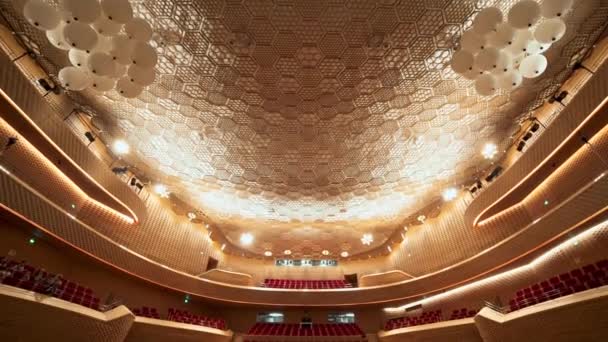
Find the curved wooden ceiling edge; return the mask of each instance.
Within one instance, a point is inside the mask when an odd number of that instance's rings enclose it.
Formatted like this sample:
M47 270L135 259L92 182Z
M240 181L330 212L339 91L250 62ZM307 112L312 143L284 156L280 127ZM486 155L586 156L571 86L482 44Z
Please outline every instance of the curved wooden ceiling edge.
M65 174L93 199L132 220L136 225L145 215L145 208L143 204L134 206L137 201L142 201L134 194L128 198L121 198L108 190L102 180L96 179L79 163L54 141L44 129L29 115L22 108L18 102L22 102L10 96L6 91L10 91L6 84L0 84L0 116L25 137L48 157L57 160L65 161L63 165ZM10 83L10 89L19 88L19 93L27 97L28 101L38 100L39 104L43 102L39 97L28 80L23 79L23 74L11 66L7 72L14 74L11 78L14 82ZM5 54L0 54L0 58L7 58ZM74 134L70 131L60 133L67 134ZM45 108L49 105L44 103Z
M215 301L254 305L269 306L348 306L383 304L410 299L448 289L482 277L526 256L550 243L564 234L578 228L587 222L603 214L606 209L605 205L565 229L552 229L556 234L542 235L542 241L531 239L529 235L538 236L539 229L532 229L542 225L544 218L540 218L531 224L520 233L472 258L437 272L416 279L395 284L376 286L368 288L319 291L280 290L237 286L204 280L180 272L154 262L114 243L114 248L128 251L131 257L152 264L157 268L163 268L171 273L189 279L181 279L186 281L169 284L139 274L134 270L130 270L97 256L78 245L79 241L68 241L54 232L52 227L45 227L43 222L35 222L22 214L3 204L3 208L52 236L80 251L121 271L149 282L177 291L186 293ZM491 266L480 272L472 272L466 268L484 256L492 260L501 260L505 262L494 262ZM491 253L500 255L501 250L517 250L511 246L514 239L520 254L500 258L492 257ZM470 275L451 282L450 273ZM569 212L568 207L562 210L552 211L545 215L551 216L563 212ZM407 295L394 298L394 293L411 292ZM430 289L426 284L443 284ZM528 247L522 248L521 241L528 242ZM604 179L601 184L608 188L608 181ZM577 196L568 200L568 203L576 202ZM591 185L584 190L595 189ZM202 291L205 287L211 287L206 291ZM596 191L605 191L596 187ZM536 243L530 247L531 241Z
M533 168L524 178L520 178L519 182L510 187L503 187L499 190L496 182L491 184L488 189L474 199L470 204L465 213L466 222L473 227L477 227L479 223L505 210L516 203L539 184L542 180L550 174L584 144L580 136L584 136L589 139L608 124L608 97L605 97L567 136L564 140ZM525 153L515 163L512 167L505 171L511 173L521 171L513 166L530 161L525 159L531 154ZM488 196L497 198L488 205L482 204ZM535 144L542 144L545 134L543 134ZM498 196L491 191L507 190ZM560 114L567 115L565 110ZM554 128L550 125L547 129Z

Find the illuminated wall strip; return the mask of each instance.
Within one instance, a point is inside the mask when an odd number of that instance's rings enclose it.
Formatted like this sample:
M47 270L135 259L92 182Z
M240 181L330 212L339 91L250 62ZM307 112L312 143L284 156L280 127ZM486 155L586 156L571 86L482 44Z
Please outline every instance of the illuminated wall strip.
M43 163L45 167L55 174L65 182L71 186L81 197L85 198L95 205L104 210L119 217L121 219L130 224L132 224L136 221L131 217L122 213L91 197L78 186L72 179L67 176L53 163L37 149L26 139L4 120L0 117L0 123L13 130L19 134L19 143L27 149L39 160ZM7 167L0 168L0 170L16 178L18 178L10 173ZM22 179L21 181L25 183Z
M507 280L517 274L521 273L530 272L534 268L542 265L547 260L560 254L561 250L574 243L592 238L594 234L606 229L608 229L608 219L584 231L552 248L535 258L527 264L471 283L447 291L443 293L428 297L424 299L398 307L385 308L384 311L388 313L402 313L407 307L423 305L430 301L436 301L468 291L474 288L493 284L502 280Z
M127 210L131 215L131 217L119 212L112 208L104 204L99 202L87 195L87 197L101 206L105 207L121 216L124 220L131 224L139 222L139 219L133 210L101 185L84 170L73 160L41 129L37 125L4 91L4 90L0 88L0 94L22 117L25 120L61 154L64 158L78 170L95 185ZM69 177L70 182L75 184ZM61 174L67 178L62 172Z
M608 106L608 96L593 110L593 112L582 121L548 156L531 171L509 190L495 201L489 205L477 215L473 221L473 227L477 227L480 223L479 221L482 216L493 207L519 188L521 186L529 179L535 175L537 171L546 166L551 159L567 144L572 143L571 139L580 132L581 129L592 119L597 115L606 114L601 110Z

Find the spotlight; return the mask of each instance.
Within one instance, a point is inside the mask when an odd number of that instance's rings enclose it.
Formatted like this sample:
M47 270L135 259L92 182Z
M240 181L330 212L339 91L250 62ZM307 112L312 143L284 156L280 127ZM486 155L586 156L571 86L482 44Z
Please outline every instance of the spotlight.
M117 154L122 155L129 153L130 149L130 148L127 142L123 140L115 140L112 146L113 151Z
M517 147L517 151L522 152L525 146L525 141L520 141L520 142Z
M154 192L160 196L162 198L168 198L170 193L165 185L161 184L156 184L154 187Z
M561 103L566 97L568 94L568 92L566 91L561 91L561 92L553 97L553 100Z
M288 249L284 251L284 254L287 255L291 255L292 254L291 250Z
M485 178L486 182L490 182L500 175L503 169L501 166L498 166Z
M196 219L196 214L193 212L189 212L187 215L187 216L189 219L191 221L195 219Z
M370 244L374 241L373 236L372 234L368 233L367 233L363 235L361 239L362 244L367 245L372 245Z
M244 233L240 236L240 240L241 244L245 245L249 245L253 243L254 237L251 233Z
M222 244L220 249L222 250L220 251L224 251L225 247L226 249L226 244L224 244L226 243Z
M30 245L32 245L36 243L36 239L33 237L28 240L28 241Z
M326 256L330 254L331 253L327 250L324 250L320 253L322 253L322 255Z
M531 126L530 130L531 132L535 132L540 128L540 124L537 122L536 122Z
M58 94L60 93L60 88L54 85L51 85L48 80L44 79L39 79L38 82L41 87L46 91L48 92L52 91L53 93Z
M497 153L497 147L495 144L491 143L487 143L486 145L485 143L483 150L482 149L482 154L485 159L492 159Z
M272 252L270 251L265 251L264 254L266 257L270 257L272 256Z
M392 250L391 246L387 246L387 251L388 249L389 253L393 251Z
M458 189L451 187L453 188L449 188L443 191L442 196L444 201L448 202L454 200L458 195Z
M93 132L87 131L89 132L85 132L84 136L88 139L90 143L94 142L96 139L92 133Z
M340 255L345 258L349 256L349 253L346 251L342 251Z

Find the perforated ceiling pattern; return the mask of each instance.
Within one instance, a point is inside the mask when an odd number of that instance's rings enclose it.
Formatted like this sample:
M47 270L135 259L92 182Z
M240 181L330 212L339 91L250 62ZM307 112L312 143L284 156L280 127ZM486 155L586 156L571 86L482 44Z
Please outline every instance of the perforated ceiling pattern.
M125 100L113 92L102 98L93 93L73 94L74 98L100 115L112 137L125 137L136 152L125 159L148 177L169 184L171 191L197 204L236 245L241 232L252 231L257 241L247 249L255 252L292 250L294 256L317 256L325 248L335 255L346 249L353 255L377 247L401 225L403 219L436 199L443 188L469 180L482 162L478 152L488 140L506 147L510 130L524 113L552 93L567 74L563 70L572 55L591 42L606 13L600 1L579 2L579 7L568 19L568 35L548 53L551 66L542 80L530 81L513 94L501 93L493 97L478 97L469 81L456 76L447 65L458 38L479 9L491 5L494 1L259 1L164 1L132 1L137 15L152 22L155 33L153 44L159 53L157 82L135 100ZM50 70L67 63L65 57L48 45L39 33L22 23L17 23L40 49ZM370 246L363 246L359 240L365 232L373 232L376 241ZM503 9L509 8L513 1L500 1ZM594 19L580 25L592 13Z

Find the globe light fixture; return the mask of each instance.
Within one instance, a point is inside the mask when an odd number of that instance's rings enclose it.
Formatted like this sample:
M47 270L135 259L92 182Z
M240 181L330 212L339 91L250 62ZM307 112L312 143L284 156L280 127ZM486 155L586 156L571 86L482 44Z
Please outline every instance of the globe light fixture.
M112 145L112 149L116 154L123 155L129 153L130 149L130 148L127 142L123 140L119 139L120 140L115 140L113 144Z
M246 245L250 245L252 244L254 240L254 236L250 233L243 233L242 235L241 233L240 240L241 244Z
M482 152L483 157L486 159L491 159L495 157L498 151L496 145L492 143L488 143L484 145Z
M165 185L161 184L158 184L154 185L154 192L160 196L162 198L168 198L170 193L168 189Z
M362 244L367 245L372 245L370 244L374 241L373 236L372 234L368 233L367 233L363 235L361 239Z
M443 200L447 202L447 201L451 201L455 199L458 195L458 189L452 187L445 190L444 191L442 194Z

